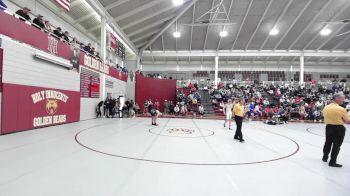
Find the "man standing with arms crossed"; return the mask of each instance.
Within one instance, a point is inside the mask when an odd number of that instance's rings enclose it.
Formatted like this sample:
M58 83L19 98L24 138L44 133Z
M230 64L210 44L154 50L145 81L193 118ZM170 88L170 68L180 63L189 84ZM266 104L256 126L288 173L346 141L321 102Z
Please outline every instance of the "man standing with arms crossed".
M350 124L350 118L344 107L339 106L344 103L345 96L341 93L338 93L333 96L333 102L325 107L323 111L326 127L326 139L323 151L324 154L322 160L327 163L328 157L332 147L331 158L329 164L330 167L341 167L343 166L337 163L337 157L344 139L346 130L343 123Z
M243 97L242 96L239 100L239 103L235 104L234 108L233 109L234 116L235 120L237 126L236 131L234 138L235 139L239 140L240 142L244 142L245 140L243 138L242 131L242 127L243 119L245 115L245 101Z

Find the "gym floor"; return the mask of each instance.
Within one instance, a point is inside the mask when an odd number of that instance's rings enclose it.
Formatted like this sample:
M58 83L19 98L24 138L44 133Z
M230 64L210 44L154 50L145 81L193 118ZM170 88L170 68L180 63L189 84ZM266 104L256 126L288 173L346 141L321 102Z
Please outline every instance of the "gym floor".
M350 191L350 137L346 135L338 160L344 168L332 168L321 161L324 138L324 124L291 123L284 125L267 125L260 122L244 122L243 131L245 144L233 139L235 126L230 130L224 128L222 120L162 118L158 120L159 126L150 126L150 118L134 118L130 119L98 119L0 136L0 196L22 196L26 195L45 196L132 196L230 196L234 195L255 196L267 195L274 196L308 196L312 195L323 196L348 196Z

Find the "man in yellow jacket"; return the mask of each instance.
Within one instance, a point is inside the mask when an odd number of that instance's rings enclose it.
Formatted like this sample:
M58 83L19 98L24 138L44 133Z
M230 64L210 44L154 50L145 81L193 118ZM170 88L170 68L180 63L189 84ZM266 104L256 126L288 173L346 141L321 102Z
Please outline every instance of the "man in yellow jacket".
M333 102L325 107L323 111L324 118L326 126L326 139L323 150L323 156L322 160L327 163L328 159L328 156L332 148L330 163L329 161L329 167L341 167L343 166L337 163L337 157L344 139L346 130L343 123L350 124L350 118L344 107L339 106L344 103L345 96L341 93L338 93L333 96Z
M244 98L240 98L238 103L234 105L233 112L236 124L236 132L234 138L235 139L239 140L240 142L244 142L245 140L243 139L242 128L243 119L245 115L245 102Z

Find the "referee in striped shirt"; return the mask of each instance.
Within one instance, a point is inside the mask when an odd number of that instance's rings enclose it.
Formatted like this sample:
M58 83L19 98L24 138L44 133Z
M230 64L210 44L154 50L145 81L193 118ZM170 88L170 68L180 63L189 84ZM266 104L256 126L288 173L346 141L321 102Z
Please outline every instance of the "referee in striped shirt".
M346 130L343 124L350 124L350 118L344 107L339 106L344 103L345 96L342 93L338 93L333 96L333 102L325 107L323 111L326 127L326 139L323 150L324 155L322 160L327 163L329 154L331 151L331 158L329 164L330 167L341 167L343 166L337 163L337 157L344 139Z

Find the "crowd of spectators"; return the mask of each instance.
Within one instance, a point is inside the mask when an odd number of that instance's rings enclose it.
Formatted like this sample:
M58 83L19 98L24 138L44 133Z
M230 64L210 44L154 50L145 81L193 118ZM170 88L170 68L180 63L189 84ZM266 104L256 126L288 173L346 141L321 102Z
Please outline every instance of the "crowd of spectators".
M238 98L243 97L246 101L247 118L263 119L267 119L267 122L276 123L286 123L290 120L311 120L315 122L321 122L323 119L322 111L325 106L331 102L333 94L338 93L344 93L346 97L344 108L345 106L350 116L350 105L349 98L350 100L349 88L345 87L344 83L338 82L334 82L333 84L327 85L315 84L306 86L272 85L274 84L267 85L257 84L242 86L232 84L224 85L220 85L220 88L216 89L210 89L209 92L212 98L213 106L221 110L228 99L236 100Z
M184 89L178 90L177 92L176 103L174 107L174 114L176 115L180 115L184 116L190 113L190 114L194 115L198 114L201 116L205 115L204 114L204 110L203 106L201 102L201 96L198 92L198 88L194 87L194 85L190 85L192 86L189 86L189 92L187 95L184 93Z
M100 101L96 108L96 114L97 118L101 117L112 118L117 117L121 118L126 117L134 117L137 115L136 114L140 113L140 108L137 103L135 103L132 99L124 101L124 97L113 98L109 96L105 101Z
M19 18L20 20L29 22L30 23L35 27L45 32L49 33L62 41L72 45L76 45L78 47L83 51L99 59L101 59L99 54L95 49L95 48L91 46L91 42L86 45L79 41L74 37L71 37L69 32L67 31L63 31L61 27L56 27L53 31L51 27L52 26L48 20L44 20L44 16L40 14L38 15L32 20L29 14L30 14L31 10L29 8L25 7L15 12L17 13L15 13Z
M192 91L187 95L182 91L184 90L177 90L175 102L168 100L164 100L163 106L164 108L164 114L168 115L185 116L190 115L188 114L195 116L198 114L201 116L205 115L204 114L204 109L202 105L201 104L201 97L197 90L193 91ZM153 103L151 99L147 99L149 100L145 100L143 107L144 107L143 114L146 115L150 112L149 111L150 106L154 109L159 110L160 106L160 103L157 98Z

